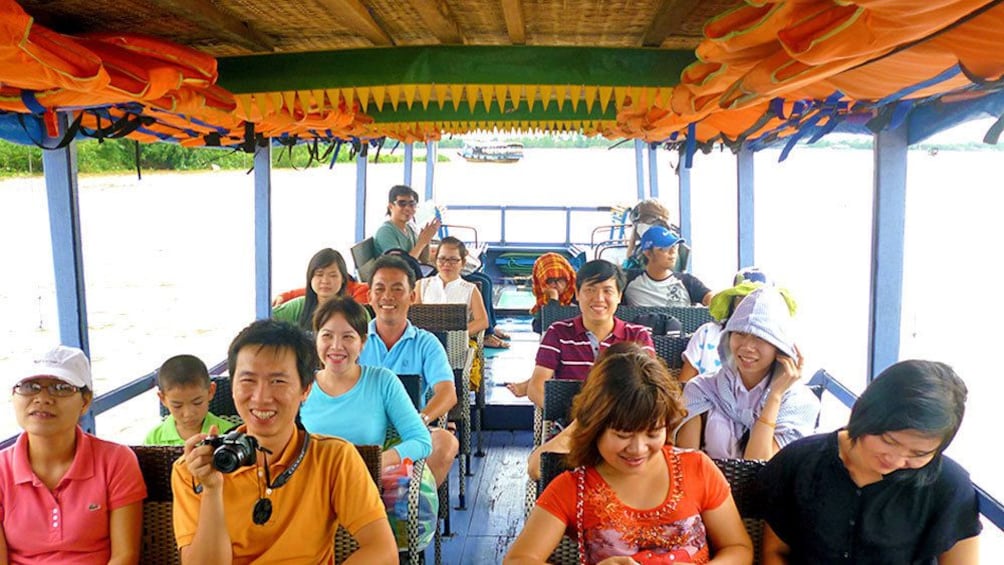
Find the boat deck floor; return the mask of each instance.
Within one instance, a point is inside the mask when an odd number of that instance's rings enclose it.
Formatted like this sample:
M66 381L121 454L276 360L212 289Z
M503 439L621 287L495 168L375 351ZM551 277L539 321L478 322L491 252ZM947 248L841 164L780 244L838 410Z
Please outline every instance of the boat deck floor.
M503 384L528 379L533 367L539 336L531 331L529 316L499 319L497 324L512 337L509 349L487 349L486 354L486 413L484 439L484 457L471 457L473 476L467 478L466 510L457 510L459 488L457 466L451 471L451 536L443 539L442 560L443 564L500 563L511 543L523 528L526 480L526 462L533 445L532 428L532 405L527 399L514 397ZM433 563L434 551L431 545L426 552L426 563Z

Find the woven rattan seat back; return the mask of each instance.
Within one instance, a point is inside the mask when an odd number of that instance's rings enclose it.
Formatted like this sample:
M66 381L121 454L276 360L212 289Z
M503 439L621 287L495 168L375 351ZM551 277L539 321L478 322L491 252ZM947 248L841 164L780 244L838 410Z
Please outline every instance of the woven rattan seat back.
M381 484L381 460L382 446L368 445L357 445L356 448L363 460L372 478L379 489ZM352 553L358 549L358 544L349 532L340 525L335 533L334 544L335 563L343 563Z
M701 306L683 307L632 306L621 305L616 312L616 316L625 322L637 323L639 316L646 314L661 314L674 317L681 322L683 333L692 334L698 327L712 320L709 309Z
M373 238L369 237L351 247L351 253L359 279L363 282L370 282L376 257L378 256Z
M173 500L171 485L171 475L173 464L183 453L183 446L133 446L149 496L143 503L143 525L141 543L140 562L158 565L163 564L173 565L180 562L173 530L172 514Z
M232 416L239 417L233 399L230 378L227 376L212 376L211 381L216 384L216 391L209 403L209 411L218 416ZM163 405L159 407L161 416L167 416L169 412Z
M678 369L682 367L682 354L688 344L689 338L678 336L653 336L654 348L658 357L663 360L670 369Z
M574 318L580 314L580 310L578 305L561 306L553 302L543 305L540 311L541 319L541 334L543 335L553 322Z
M573 380L549 379L545 384L544 404L542 413L542 417L545 422L556 422L564 426L568 424L570 420L571 408L573 399L582 390L583 381Z
M672 307L628 306L621 305L616 312L615 316L624 321L634 323L641 314L663 314L674 317L680 321L683 327L683 332L687 334L693 333L699 327L705 323L712 321L710 312L707 308L699 306L687 307ZM544 332L553 322L573 318L581 313L578 305L560 306L551 302L543 306L541 310L541 327Z
M421 390L421 375L407 374L405 375L397 375L399 380L401 381L413 404L416 409L419 409L421 404L420 400Z
M753 542L754 556L754 563L758 563L762 544L762 522L758 517L763 515L762 509L758 507L760 500L756 493L755 484L756 478L760 471L765 466L765 461L755 460L727 459L715 459L714 462L725 476L731 487L732 494L744 524Z
M409 309L408 318L415 326L431 332L443 332L453 330L466 330L468 318L467 304L413 304Z

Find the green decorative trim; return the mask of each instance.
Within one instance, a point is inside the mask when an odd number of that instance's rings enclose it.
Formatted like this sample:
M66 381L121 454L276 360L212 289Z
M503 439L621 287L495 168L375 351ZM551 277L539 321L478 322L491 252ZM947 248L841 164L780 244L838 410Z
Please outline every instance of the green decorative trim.
M511 101L506 103L506 111L500 111L497 100L493 100L490 109L486 111L482 100L476 103L472 113L467 102L463 101L458 104L458 109L454 110L452 102L447 102L441 110L437 102L430 102L428 109L424 109L420 101L416 100L409 110L404 102L399 103L397 111L387 102L378 113L371 105L367 114L373 118L375 123L488 121L495 122L528 121L616 120L616 104L612 99L605 110L601 110L599 100L594 101L592 108L587 112L585 101L580 102L578 111L574 110L571 102L566 101L563 108L559 111L557 102L553 101L545 108L538 101L531 112L526 101L522 101L514 108Z
M680 50L513 46L434 46L430 47L395 47L218 58L219 85L236 94L406 84L523 84L668 87L677 85L683 69L697 59L693 52Z

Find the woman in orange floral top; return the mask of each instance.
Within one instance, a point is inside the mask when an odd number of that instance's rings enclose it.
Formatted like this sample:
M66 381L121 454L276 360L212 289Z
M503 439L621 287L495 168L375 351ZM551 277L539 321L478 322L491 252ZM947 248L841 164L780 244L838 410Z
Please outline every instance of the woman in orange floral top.
M603 565L624 564L703 563L752 564L752 543L743 526L726 479L710 459L699 451L680 451L667 443L667 429L674 429L684 415L679 386L669 375L664 366L632 342L622 342L609 347L592 370L581 393L573 400L573 417L579 422L571 436L567 461L575 470L563 473L547 486L506 558L505 564L544 563L566 533L578 542L580 562Z

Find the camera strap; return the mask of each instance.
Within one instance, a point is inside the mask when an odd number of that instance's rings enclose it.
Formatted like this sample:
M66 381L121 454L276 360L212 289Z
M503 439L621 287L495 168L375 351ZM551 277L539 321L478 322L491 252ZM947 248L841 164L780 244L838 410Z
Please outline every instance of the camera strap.
M310 434L305 431L304 440L299 453L293 463L277 477L274 483L271 480L267 457L265 455L265 471L266 485L269 491L277 489L286 484L293 474L298 468L304 459L310 439Z
M268 522L272 514L272 504L268 496L275 490L286 484L293 474L301 464L306 453L310 438L310 434L305 431L304 440L299 453L293 463L276 478L275 482L272 482L267 459L268 450L262 448L258 448L262 451L264 461L266 484L266 488L264 494L259 490L259 498L256 502L253 509L252 514L253 523L259 525L263 525ZM259 489L262 487L259 482Z

